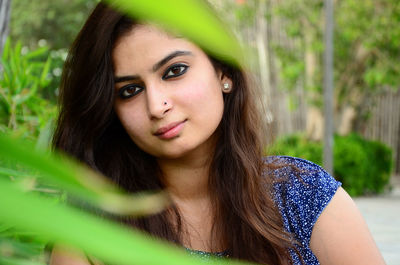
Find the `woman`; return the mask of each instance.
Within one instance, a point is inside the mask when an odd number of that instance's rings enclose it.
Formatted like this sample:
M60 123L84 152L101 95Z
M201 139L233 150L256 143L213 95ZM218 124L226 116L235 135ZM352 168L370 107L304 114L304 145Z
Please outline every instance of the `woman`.
M139 219L125 218L122 222L185 247L189 252L210 255L227 256L267 264L326 264L384 264L363 220L351 199L335 180L319 167L305 160L287 157L275 157L263 158L262 125L256 106L255 97L242 70L225 64L211 57L193 43L170 35L155 26L137 23L100 3L92 13L73 45L64 70L61 88L61 111L54 139L54 146L72 155L105 175L122 187L131 192L163 189L167 190L174 205L159 214ZM63 251L54 250L51 264L89 264L82 258L67 256Z

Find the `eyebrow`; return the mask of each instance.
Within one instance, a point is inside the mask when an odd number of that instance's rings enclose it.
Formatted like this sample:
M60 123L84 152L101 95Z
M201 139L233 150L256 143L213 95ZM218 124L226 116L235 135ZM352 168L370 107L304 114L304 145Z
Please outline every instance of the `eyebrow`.
M155 64L152 68L152 71L155 72L158 70L169 61L176 57L180 56L193 55L192 52L188 51L181 51L177 50L169 54L161 60ZM134 80L140 78L140 76L136 75L129 75L125 76L121 76L119 77L117 76L114 78L116 83Z
M194 55L189 51L174 51L165 57L153 66L152 70L155 72L169 61L176 57L180 56L189 55Z

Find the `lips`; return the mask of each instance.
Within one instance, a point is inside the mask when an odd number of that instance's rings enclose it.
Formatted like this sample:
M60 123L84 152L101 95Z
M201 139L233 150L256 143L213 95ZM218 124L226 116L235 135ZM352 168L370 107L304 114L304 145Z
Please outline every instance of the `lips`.
M159 128L154 134L154 135L164 139L169 139L174 137L178 135L183 128L184 124L187 120L182 120L184 121L175 122L171 123L166 126Z

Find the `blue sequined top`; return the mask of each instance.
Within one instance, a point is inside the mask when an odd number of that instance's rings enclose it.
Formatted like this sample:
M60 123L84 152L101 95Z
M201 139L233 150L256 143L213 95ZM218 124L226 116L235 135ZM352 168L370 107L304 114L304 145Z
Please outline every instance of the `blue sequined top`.
M341 183L337 181L319 166L309 161L303 159L284 156L265 157L265 162L281 165L288 165L274 170L273 172L278 180L282 179L284 181L278 181L274 187L275 194L274 195L276 204L282 216L284 226L287 231L291 233L300 244L297 248L306 265L315 265L320 264L311 250L309 246L312 230L318 218L330 201ZM224 252L212 253L187 249L190 254L199 256L205 259L212 257L229 257L229 250ZM298 255L294 251L290 251L293 260L293 264L302 264Z

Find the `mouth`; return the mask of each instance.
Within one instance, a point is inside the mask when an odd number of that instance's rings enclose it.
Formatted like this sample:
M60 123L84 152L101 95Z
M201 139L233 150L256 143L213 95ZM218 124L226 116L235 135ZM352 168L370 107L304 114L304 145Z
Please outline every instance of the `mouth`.
M156 136L162 139L169 139L174 138L178 136L182 130L187 119L184 119L186 120L171 123L166 126L160 128L153 134Z

